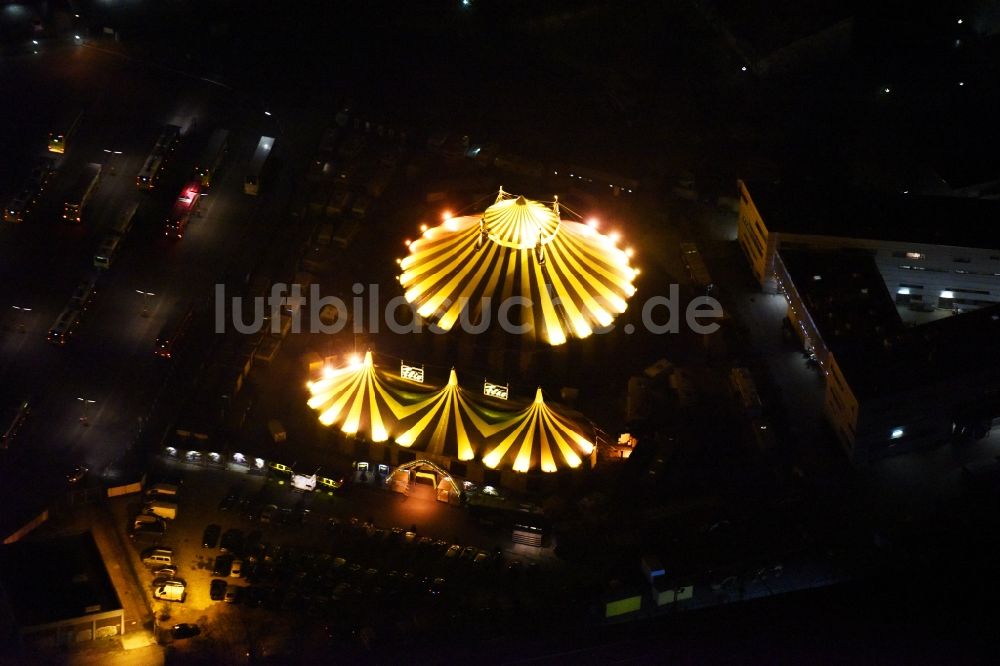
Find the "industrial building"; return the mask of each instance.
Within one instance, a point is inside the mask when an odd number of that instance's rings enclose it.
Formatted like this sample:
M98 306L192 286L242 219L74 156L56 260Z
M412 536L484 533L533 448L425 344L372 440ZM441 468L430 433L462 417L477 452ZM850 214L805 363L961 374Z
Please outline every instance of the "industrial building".
M92 534L88 531L78 535L41 540L24 540L0 547L0 635L9 643L7 647L27 650L56 648L96 639L120 636L124 633L124 611Z
M937 445L955 436L979 437L988 432L992 420L1000 411L1000 248L1000 237L992 220L1000 219L1000 202L954 198L826 192L811 189L740 183L739 243L764 291L782 293L788 301L788 322L826 375L824 413L852 462L861 464L886 455ZM913 310L930 312L932 321L916 325L900 316Z
M898 302L924 308L970 309L1000 303L1000 229L995 221L1000 218L1000 201L938 196L925 196L832 190L815 185L797 186L742 182L738 181L739 196L738 241L755 277L766 292L775 293L775 258L781 249L857 249L871 254L890 294Z

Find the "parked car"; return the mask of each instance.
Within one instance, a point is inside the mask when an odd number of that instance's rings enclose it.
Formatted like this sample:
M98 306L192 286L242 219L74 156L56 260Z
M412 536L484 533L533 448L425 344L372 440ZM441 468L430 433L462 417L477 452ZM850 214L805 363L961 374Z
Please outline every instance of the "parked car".
M164 521L160 520L156 522L137 522L133 524L131 535L134 539L139 536L161 536L165 534L166 529L166 525Z
M184 639L193 637L199 635L201 631L197 624L181 623L173 626L171 630L171 637L174 639Z
M241 529L233 528L226 531L222 536L219 544L222 551L228 553L237 553L242 550L244 541L244 535Z
M259 515L259 521L263 524L270 524L278 507L273 504L268 504L261 508Z
M138 529L144 525L162 525L162 530L165 531L166 527L165 521L157 516L146 514L136 514L133 518L131 530Z
M232 564L232 557L227 555L218 555L215 559L212 571L212 576L223 577L228 577L230 573Z
M221 601L225 596L228 584L225 580L219 579L212 579L210 586L210 599L214 601Z
M243 573L243 560L237 559L232 562L230 572L230 576L236 578L242 577Z
M242 597L243 589L239 587L230 585L225 592L224 601L227 603L241 603Z
M210 524L205 529L203 533L203 548L214 548L217 546L221 532L221 527L216 524Z
M475 557L477 553L477 549L473 546L467 546L461 553L460 559L465 560L471 560Z
M446 584L446 579L439 577L433 580L428 590L432 595L440 595L444 591Z
M452 544L447 550L444 554L446 558L455 558L459 556L462 550L461 546L457 544Z
M177 574L177 568L174 566L163 566L165 567L160 567L153 570L153 574L155 578L174 578Z

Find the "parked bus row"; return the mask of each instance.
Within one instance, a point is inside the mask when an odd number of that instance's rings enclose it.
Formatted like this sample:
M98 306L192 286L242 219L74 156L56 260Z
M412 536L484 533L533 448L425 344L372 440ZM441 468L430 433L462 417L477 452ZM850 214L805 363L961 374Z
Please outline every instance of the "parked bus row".
M95 163L87 163L84 167L67 194L64 204L63 218L72 222L78 223L82 222L83 212L97 188L102 172L102 165Z
M7 222L18 223L22 222L37 202L50 178L55 173L57 162L49 156L43 156L36 161L31 173L22 186L18 193L3 210L3 220Z
M106 270L110 268L124 240L132 226L139 203L135 203L126 207L118 216L112 228L101 241L93 261L95 267Z
M92 277L79 283L67 305L57 318L48 331L47 340L54 345L61 346L65 345L75 332L79 325L83 314L89 307L97 293L96 287L97 277Z
M161 132L153 148L144 163L136 179L136 184L139 189L153 190L160 177L161 172L180 137L180 127L173 125L166 125Z

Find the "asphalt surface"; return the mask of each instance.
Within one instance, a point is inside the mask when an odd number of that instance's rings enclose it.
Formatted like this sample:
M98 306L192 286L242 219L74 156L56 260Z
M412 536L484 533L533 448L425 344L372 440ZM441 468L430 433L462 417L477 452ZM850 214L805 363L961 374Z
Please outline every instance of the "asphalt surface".
M84 109L84 117L38 204L21 224L4 223L0 228L0 369L4 403L33 398L30 418L3 460L5 519L15 522L35 509L23 490L31 488L41 507L40 487L57 494L65 489L65 471L82 464L96 476L124 454L137 438L175 363L153 355L153 342L167 320L187 307L208 308L214 282L252 271L263 243L269 242L293 187L290 176L278 170L258 198L242 193L243 170L261 133L280 134L272 159L304 162L295 151L315 142L310 124L287 118L288 133L257 104L220 86L120 56L99 46L46 43L40 53L8 57L1 65L3 88L20 102L1 109L0 124L19 129L0 136L0 192L5 199L17 191L36 157L45 153L47 131L69 110ZM173 199L189 177L198 156L214 128L230 129L230 151L220 174L180 242L165 239L161 231ZM138 191L134 178L164 124L180 125L184 133L154 192ZM46 334L79 282L96 276L97 291L72 338L61 348L46 342ZM105 165L101 180L78 225L61 220L64 195L88 161ZM139 204L136 220L110 270L94 269L93 254L118 213L133 202ZM183 380L169 389L183 394Z

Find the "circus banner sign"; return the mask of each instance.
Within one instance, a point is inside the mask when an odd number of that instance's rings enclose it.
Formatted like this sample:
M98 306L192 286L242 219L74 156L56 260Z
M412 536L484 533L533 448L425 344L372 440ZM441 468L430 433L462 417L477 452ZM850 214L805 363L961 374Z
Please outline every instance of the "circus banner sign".
M485 381L483 391L484 395L495 398L507 400L509 396L509 390L508 385L501 385L492 383L488 381Z
M400 377L409 380L421 383L424 383L424 370L423 366L412 366L401 362L400 371Z

